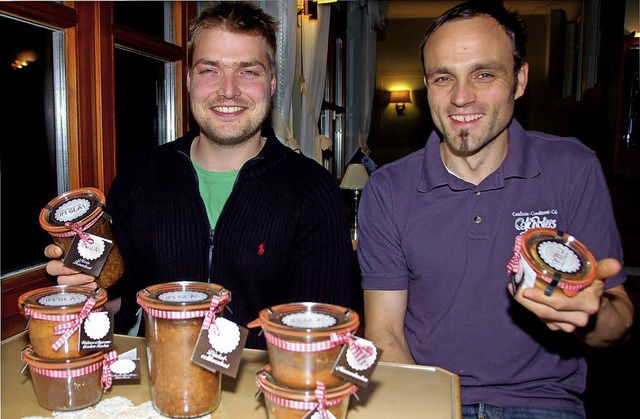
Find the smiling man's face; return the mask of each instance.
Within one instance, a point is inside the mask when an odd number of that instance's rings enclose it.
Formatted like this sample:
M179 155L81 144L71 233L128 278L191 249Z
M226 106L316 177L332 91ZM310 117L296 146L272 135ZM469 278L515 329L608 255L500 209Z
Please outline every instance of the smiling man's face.
M187 76L187 85L190 95L190 104L193 115L202 132L209 140L221 145L235 146L260 135L262 125L269 118L271 109L271 98L275 91L276 85L275 75L270 72L270 63L262 39L258 36L228 32L219 28L205 30L198 35L193 52L193 64Z

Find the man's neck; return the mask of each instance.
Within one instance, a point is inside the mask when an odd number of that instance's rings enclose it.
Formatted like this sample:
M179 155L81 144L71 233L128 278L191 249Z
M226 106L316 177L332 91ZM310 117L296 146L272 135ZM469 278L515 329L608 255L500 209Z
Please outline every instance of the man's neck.
M240 169L248 160L258 155L266 140L258 134L242 144L233 146L223 146L210 141L201 134L195 138L191 145L190 154L193 161L199 166L206 170L216 172L227 172Z
M508 146L507 141L494 141L472 156L460 156L453 154L444 141L440 145L440 153L442 161L448 171L457 177L475 185L479 185L485 178L498 169L506 157Z

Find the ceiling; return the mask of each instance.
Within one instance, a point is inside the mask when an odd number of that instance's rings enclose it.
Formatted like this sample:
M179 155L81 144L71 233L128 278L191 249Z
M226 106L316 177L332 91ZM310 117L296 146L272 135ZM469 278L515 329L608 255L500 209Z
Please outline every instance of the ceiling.
M426 18L433 18L459 3L461 1L441 0L425 0L421 1L417 0L410 1L406 0L393 0L388 2L387 19ZM504 0L504 4L507 9L515 10L523 14L546 14L553 9L563 9L569 21L577 21L580 15L583 0Z

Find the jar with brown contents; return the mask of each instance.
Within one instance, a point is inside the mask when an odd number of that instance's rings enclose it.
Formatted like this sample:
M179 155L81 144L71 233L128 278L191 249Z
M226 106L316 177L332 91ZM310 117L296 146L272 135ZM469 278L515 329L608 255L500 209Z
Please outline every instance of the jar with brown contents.
M110 224L112 219L104 212L105 196L98 188L80 188L62 194L49 202L46 207L42 209L39 218L41 227L51 235L55 244L59 246L66 255L76 235L90 234L113 242ZM96 281L99 287L107 288L119 280L123 273L124 265L122 257L115 241Z
M104 391L102 385L103 362L104 352L99 352L83 357L61 361L47 360L39 357L34 354L31 347L27 347L22 353L22 359L28 365L37 401L44 409L63 411L81 409L98 403L102 397Z
M263 394L268 419L299 419L306 416L309 412L318 409L319 401L317 395L317 388L309 389L294 389L284 386L277 382L271 374L271 365L266 365L257 375L256 384ZM346 419L348 410L350 395L356 392L359 388L347 381L337 386L325 388L323 392L325 401L325 409L332 413L336 419Z
M93 306L90 311L101 311L107 300L107 292L100 288L94 291L81 286L59 285L32 290L22 294L18 299L18 304L23 315L29 318L27 329L28 336L36 356L46 359L54 359L58 360L76 358L88 355L97 351L88 351L80 350L79 343L79 328L65 340L61 335L55 334L55 327L78 319L89 300L92 299ZM58 349L56 344L59 340L60 345Z
M289 303L271 307L260 311L259 317L266 340L272 375L277 382L288 387L303 389L315 388L317 380L329 387L340 385L345 381L331 372L342 346L329 341L332 334L342 335L355 333L359 325L359 315L350 309L334 305L318 303Z
M204 319L214 295L220 297L225 296L230 299L230 292L216 284L183 281L156 285L148 287L138 293L138 304L143 307L149 364L151 397L154 408L163 415L178 418L198 417L211 412L217 408L221 398L221 374L204 368L194 363L191 359Z

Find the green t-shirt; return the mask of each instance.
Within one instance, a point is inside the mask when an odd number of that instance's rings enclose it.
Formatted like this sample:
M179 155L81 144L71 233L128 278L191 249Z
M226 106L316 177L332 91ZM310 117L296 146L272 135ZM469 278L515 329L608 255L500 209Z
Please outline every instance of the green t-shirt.
M205 205L211 227L215 226L223 208L231 192L240 169L228 172L216 172L208 171L200 167L192 161L199 180L199 191Z

